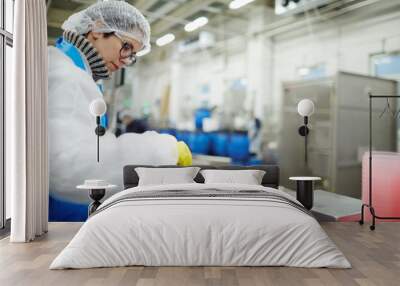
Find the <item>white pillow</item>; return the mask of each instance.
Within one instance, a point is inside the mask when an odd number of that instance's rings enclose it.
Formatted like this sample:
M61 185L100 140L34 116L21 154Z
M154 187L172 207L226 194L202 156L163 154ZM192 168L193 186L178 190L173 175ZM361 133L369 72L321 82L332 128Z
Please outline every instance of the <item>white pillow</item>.
M154 168L138 167L134 169L138 175L139 179L138 186L153 185L176 184L195 183L194 179L201 168L197 167L172 168Z
M220 170L207 169L205 170L199 171L204 178L206 183L229 183L242 184L257 185L261 185L264 176L266 172L262 170Z

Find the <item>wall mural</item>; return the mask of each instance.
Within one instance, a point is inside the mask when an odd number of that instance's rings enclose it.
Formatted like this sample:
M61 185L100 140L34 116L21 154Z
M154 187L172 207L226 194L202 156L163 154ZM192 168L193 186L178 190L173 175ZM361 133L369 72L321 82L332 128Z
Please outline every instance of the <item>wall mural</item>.
M136 62L136 53L150 48L150 29L149 24L142 14L128 3L121 1L98 2L71 16L62 24L63 34L56 41L55 46L49 47L49 98L48 102L49 126L50 191L49 208L49 221L81 221L87 218L88 205L90 201L87 189L76 189L80 185L94 184L88 187L117 185L114 189L107 191L106 197L123 189L122 175L124 166L130 164L166 165L177 164L180 155L176 138L167 134L160 134L154 131L148 131L144 123L132 113L124 112L118 117L109 118L114 102L109 98L104 96L102 81L112 78L113 73ZM116 123L119 119L120 123L120 132L116 135Z

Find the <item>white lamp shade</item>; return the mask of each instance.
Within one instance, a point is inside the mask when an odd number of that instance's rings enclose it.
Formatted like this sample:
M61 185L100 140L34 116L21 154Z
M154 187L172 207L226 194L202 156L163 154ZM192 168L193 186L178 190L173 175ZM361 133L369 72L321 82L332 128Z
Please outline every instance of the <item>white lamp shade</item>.
M90 113L94 116L100 116L104 115L107 109L106 104L104 100L100 98L93 100L90 104L89 109Z
M297 109L299 114L304 117L312 115L314 111L314 102L309 99L302 99L298 104Z

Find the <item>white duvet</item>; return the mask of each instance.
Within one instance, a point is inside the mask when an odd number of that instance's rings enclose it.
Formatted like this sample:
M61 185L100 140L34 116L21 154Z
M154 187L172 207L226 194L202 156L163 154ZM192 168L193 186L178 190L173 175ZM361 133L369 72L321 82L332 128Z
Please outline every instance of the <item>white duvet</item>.
M68 245L51 264L50 269L108 267L134 265L157 266L277 266L351 268L350 264L341 252L330 239L314 218L290 205L254 198L160 198L125 201L110 205L113 201L132 192L176 190L202 190L206 188L214 188L218 190L260 190L285 196L295 201L292 197L276 189L251 185L215 184L181 184L175 185L136 187L118 193L106 200L100 207L105 209L88 219Z

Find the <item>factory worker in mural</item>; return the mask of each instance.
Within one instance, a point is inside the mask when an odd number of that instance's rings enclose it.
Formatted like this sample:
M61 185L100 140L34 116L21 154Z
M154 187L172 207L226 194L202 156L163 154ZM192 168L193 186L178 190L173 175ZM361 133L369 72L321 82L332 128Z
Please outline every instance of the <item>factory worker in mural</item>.
M100 138L100 163L96 158L96 137L95 133L96 121L89 111L89 105L94 99L102 98L102 92L97 80L109 78L112 72L135 63L137 53L150 48L150 26L146 19L136 8L122 1L107 1L94 4L70 17L62 24L63 34L57 41L55 47L49 47L49 97L48 101L49 109L50 183L50 193L53 198L78 202L87 199L87 192L78 191L74 188L86 179L103 179L122 188L122 178L123 166L127 164L177 164L180 160L179 150L189 151L178 144L175 137L150 131L142 134L126 133L117 138L110 130Z

